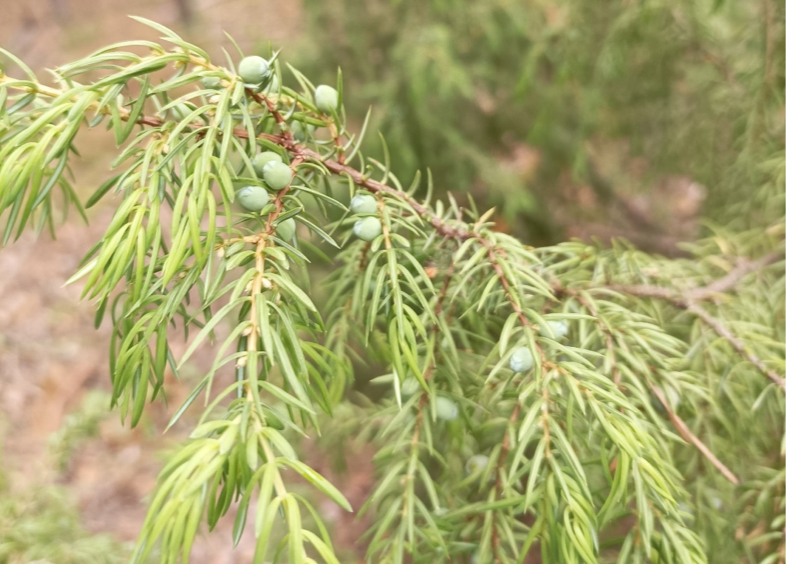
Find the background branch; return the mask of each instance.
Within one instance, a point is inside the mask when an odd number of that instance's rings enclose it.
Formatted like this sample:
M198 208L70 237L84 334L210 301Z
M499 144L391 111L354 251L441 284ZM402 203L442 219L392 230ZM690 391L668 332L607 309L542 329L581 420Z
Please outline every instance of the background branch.
M696 316L723 338L745 359L786 392L786 380L767 366L765 362L749 351L744 343L718 319L701 307L697 302L734 289L745 276L779 260L784 257L784 250L772 252L756 260L741 260L737 266L725 276L712 282L705 286L684 292L653 285L628 285L614 284L599 288L589 288L590 291L606 289L636 297L658 299L669 302L678 308L687 310Z
M683 420L677 416L661 390L649 382L649 387L664 407L673 425L684 439L695 446L729 481L736 485L740 483L739 479L721 462L699 438L693 434Z

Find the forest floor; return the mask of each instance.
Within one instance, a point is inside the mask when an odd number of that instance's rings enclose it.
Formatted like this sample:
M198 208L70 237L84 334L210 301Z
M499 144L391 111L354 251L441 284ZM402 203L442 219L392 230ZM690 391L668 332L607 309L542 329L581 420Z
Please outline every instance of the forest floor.
M168 449L188 433L188 422L162 434L172 412L190 391L193 378L209 360L210 353L192 360L182 381L170 380L167 406L157 402L136 430L122 425L115 411L99 424L97 435L79 442L64 467L58 467L50 447L51 435L66 423L90 390L109 390L108 363L109 331L107 322L96 332L93 325L94 304L80 298L80 284L64 285L111 218L113 201L105 199L104 203L89 211L89 226L75 215L57 230L57 239L27 233L0 253L0 468L9 473L14 492L33 491L50 483L63 486L76 504L85 527L91 532L108 533L121 542L134 541L146 512L146 502ZM231 30L242 49L252 50L269 44L295 48L302 31L300 2L267 0L191 0L195 18L189 28L180 25L176 0L138 0L132 9L125 0L33 0L3 3L4 18L0 18L0 46L20 56L33 69L52 68L112 42L141 38L156 39L156 34L127 18L127 12L149 18L172 27L216 56L221 56L220 45L228 45L222 30ZM251 561L254 535L246 534L237 548L232 550L232 515L224 519L214 533L200 536L193 550L192 564L231 564ZM87 197L108 175L112 147L103 131L82 135L78 147L85 158L76 164L77 190ZM349 563L361 552L352 547L365 525L327 506L323 508ZM356 508L360 506L372 484L372 463L354 463L348 476L334 477ZM313 453L311 462L321 472L332 474L325 457Z

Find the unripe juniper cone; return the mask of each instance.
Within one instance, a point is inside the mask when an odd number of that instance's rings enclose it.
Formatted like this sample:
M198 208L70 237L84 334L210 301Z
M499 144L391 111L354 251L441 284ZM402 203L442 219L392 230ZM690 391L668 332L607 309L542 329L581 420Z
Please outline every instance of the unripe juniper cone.
M291 131L295 140L301 142L306 141L309 136L315 131L315 127L311 124L306 125L302 122L298 121L293 121L290 126Z
M238 69L238 73L246 85L256 86L261 84L269 75L269 65L267 61L261 57L257 56L250 56L244 58L239 64Z
M560 321L548 321L547 324L550 329L550 333L544 329L540 328L540 334L544 337L552 338L556 340L559 340L566 336L569 331L569 327L567 321L562 320Z
M530 349L526 347L519 347L515 349L510 357L510 367L513 372L519 373L528 371L533 367L534 363L533 355Z
M459 412L457 405L451 400L442 396L436 398L436 414L439 419L447 421L455 420L458 416Z
M407 399L414 395L420 390L421 386L417 379L413 377L409 377L401 384L401 388L400 392L403 399Z
M289 218L285 220L278 223L276 229L277 234L283 239L287 241L291 241L295 235L296 229L296 223L293 218Z
M266 151L256 155L253 159L252 162L255 172L259 177L263 177L263 170L266 164L270 162L278 162L282 163L283 161L282 157L278 154L272 151Z
M201 80L203 87L207 89L218 90L222 88L221 80L219 77L215 77L211 76L212 77L203 77Z
M255 212L259 211L269 203L270 197L269 192L261 186L249 186L241 189L237 194L237 199L240 205L247 210Z
M376 213L377 209L377 201L373 196L365 194L357 194L351 199L350 206L351 212L355 214L369 214Z
M319 85L315 91L315 102L318 109L323 112L331 114L332 110L336 110L338 105L338 94L337 90L330 86L326 85Z
M292 171L290 167L282 162L270 161L263 168L263 179L268 186L274 190L280 190L286 187L291 183L292 175Z
M467 474L472 475L482 471L487 465L489 461L489 457L485 455L481 454L477 454L470 457L466 463L465 468Z
M376 217L368 216L359 220L354 224L353 233L360 239L364 241L372 241L382 233L382 226L380 220Z

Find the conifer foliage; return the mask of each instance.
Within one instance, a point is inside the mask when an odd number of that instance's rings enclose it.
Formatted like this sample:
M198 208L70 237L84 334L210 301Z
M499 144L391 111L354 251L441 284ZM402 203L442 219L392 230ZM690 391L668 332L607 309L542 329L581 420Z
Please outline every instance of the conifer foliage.
M108 129L119 149L112 174L83 205L111 200L115 215L72 279L96 306L96 324L111 323L110 373L113 405L132 426L137 424L149 403L166 395L165 372L178 372L199 348L215 350L215 360L183 405L173 410L171 426L188 410L200 413L199 424L162 470L132 561L187 562L197 532L212 528L234 507L234 544L251 522L257 545L254 562L340 562L314 501L291 488L298 476L344 510L368 512L373 524L365 539L369 562L523 562L536 555L545 563L704 563L747 553L753 562L783 562L783 425L785 394L783 333L784 221L735 232L720 230L687 249L692 259L668 260L642 253L623 243L608 249L577 242L536 249L492 229L491 212L434 199L430 174L403 181L390 168L389 159L375 160L360 152L368 121L357 133L346 128L342 79L318 87L274 53L269 58L230 56L222 63L161 25L137 18L162 34L162 43L139 41L116 44L54 70L47 85L10 52L0 80L0 232L5 245L27 228L54 230L56 216L72 208L85 215L69 174L77 137L86 127ZM298 437L320 435L325 443L347 444L354 435L377 444L378 483L363 507L352 507L338 489L299 458ZM384 390L379 401L349 393L359 361L384 364L387 372L373 381ZM327 281L311 279L314 263L334 265ZM190 343L178 359L170 345L178 338Z

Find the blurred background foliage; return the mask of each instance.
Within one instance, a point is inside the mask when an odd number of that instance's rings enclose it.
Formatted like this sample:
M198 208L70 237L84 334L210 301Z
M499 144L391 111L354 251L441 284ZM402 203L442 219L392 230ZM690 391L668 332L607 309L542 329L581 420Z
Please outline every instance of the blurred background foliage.
M80 516L73 491L51 479L45 479L40 467L26 469L37 474L31 484L20 487L12 481L7 468L0 464L0 564L25 564L34 562L44 564L121 564L128 561L133 545L117 541L111 533L98 534L86 528ZM78 409L66 416L60 429L49 437L46 456L59 472L66 472L76 449L84 442L97 437L100 423L108 418L109 394L95 389L85 395ZM0 440L10 431L0 427ZM4 453L0 449L0 462Z
M130 547L119 543L107 534L93 534L85 529L74 506L74 502L66 488L53 485L41 486L24 491L12 491L7 475L3 471L0 475L0 564L25 564L35 562L43 564L123 564L131 553Z
M25 564L33 562L59 564L123 564L131 552L130 547L120 544L107 534L92 534L84 529L67 491L62 488L48 486L21 494L17 491L12 497L5 488L0 489L0 562L7 564Z
M627 236L650 250L674 253L676 241L695 238L699 213L716 222L742 227L778 220L784 207L773 198L783 190L784 86L784 4L776 1L735 2L723 0L648 0L643 2L560 0L490 0L470 3L462 0L403 1L399 0L305 0L305 13L310 24L304 59L313 75L330 81L335 66L341 66L346 80L347 107L361 119L368 104L374 106L375 126L385 132L394 166L406 179L418 169L431 168L438 187L455 192L469 191L483 208L494 204L509 228L536 245L563 240L568 236ZM367 152L381 154L373 139ZM761 205L751 205L750 198L759 198Z

